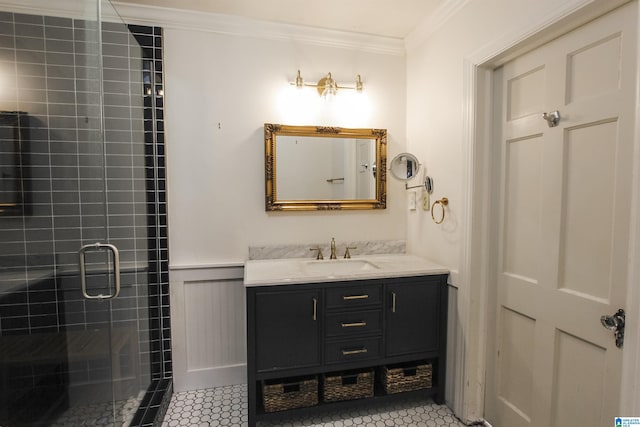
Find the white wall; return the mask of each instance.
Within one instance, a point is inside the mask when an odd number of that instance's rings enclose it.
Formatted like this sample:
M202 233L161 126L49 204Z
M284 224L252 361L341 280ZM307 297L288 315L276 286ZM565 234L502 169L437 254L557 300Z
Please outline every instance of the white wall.
M425 256L450 268L454 284L460 268L460 254L463 235L462 222L465 209L464 156L465 106L473 100L463 93L464 71L464 60L473 57L477 52L491 50L491 46L499 46L512 40L521 40L564 11L572 12L583 7L606 7L607 0L569 0L559 3L554 0L490 0L476 1L452 0L459 5L456 12L435 29L425 27L416 29L407 39L407 149L418 157L434 180L434 197L448 197L447 221L440 225L435 225L429 212L417 211L408 216L408 251ZM433 21L427 21L425 25L433 25Z
M557 0L484 0L480 1L467 1L462 8L422 42L408 38L407 65L407 149L419 158L434 181L434 192L431 199L446 196L449 200L446 220L440 226L434 223L429 212L417 211L408 219L408 251L426 256L456 272L460 270L460 248L462 236L462 215L466 207L463 198L463 155L464 103L471 101L463 98L463 61L477 50L545 15L549 8L557 8ZM451 278L456 285L455 273Z
M389 181L387 209L378 211L267 213L264 207L264 123L298 124L388 128L388 157L405 149L405 58L401 55L375 53L349 48L320 46L296 41L294 35L288 40L276 40L195 30L166 28L164 33L165 53L165 84L170 246L171 266L199 265L245 261L249 245L316 242L328 242L333 235L338 240L405 239L404 190L399 182ZM322 102L313 88L305 89L306 96L311 96L306 107L293 97L288 82L294 80L298 68L307 82L316 82L330 71L339 84L352 84L356 74L361 74L364 82L364 95L370 102L357 108L344 107L336 98L332 103Z
M453 407L457 415L468 421L478 421L483 415L486 331L488 307L493 307L494 302L486 300L488 287L482 250L478 250L485 242L471 246L469 236L482 240L481 216L471 218L475 224L473 230L464 229L470 222L468 201L473 194L468 177L483 176L484 170L469 174L468 168L471 164L482 165L471 156L482 155L480 142L476 147L469 146L475 140L474 113L489 115L482 110L491 106L481 103L476 105L472 65L479 65L502 53L514 53L524 45L532 46L532 36L538 43L568 31L574 26L622 2L607 0L569 0L562 2L550 0L486 0L482 1L452 0L457 6L447 20L436 28L419 28L407 40L407 148L425 164L428 172L434 179L434 197L448 197L447 218L442 225L434 224L429 213L418 211L408 215L408 251L428 257L452 270L450 281L461 288L457 291L458 325L452 334L457 345ZM474 207L474 215L482 207ZM485 79L486 72L478 77Z

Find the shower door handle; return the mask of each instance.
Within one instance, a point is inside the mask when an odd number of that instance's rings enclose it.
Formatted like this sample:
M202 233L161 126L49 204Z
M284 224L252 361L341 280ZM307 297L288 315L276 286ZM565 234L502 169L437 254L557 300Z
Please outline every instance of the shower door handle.
M114 298L118 296L120 292L120 260L118 248L111 244L96 243L82 246L79 252L81 287L83 296L87 299L97 299L101 300ZM114 272L115 280L115 293L106 295L101 294L95 295L89 295L87 291L85 257L85 253L91 249L96 250L107 249L113 253Z

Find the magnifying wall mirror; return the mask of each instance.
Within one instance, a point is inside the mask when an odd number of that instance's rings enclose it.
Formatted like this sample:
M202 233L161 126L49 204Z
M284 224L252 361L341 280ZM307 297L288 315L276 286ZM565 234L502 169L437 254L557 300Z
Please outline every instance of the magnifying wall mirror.
M431 194L433 189L433 181L431 177L425 176L423 184L409 187L408 181L414 178L419 174L421 166L417 158L412 153L400 153L391 160L390 165L390 173L397 179L405 181L405 189L424 188L427 193Z
M420 164L417 158L413 154L407 153L401 153L394 157L390 164L390 173L396 178L400 180L409 180L417 176L420 168Z

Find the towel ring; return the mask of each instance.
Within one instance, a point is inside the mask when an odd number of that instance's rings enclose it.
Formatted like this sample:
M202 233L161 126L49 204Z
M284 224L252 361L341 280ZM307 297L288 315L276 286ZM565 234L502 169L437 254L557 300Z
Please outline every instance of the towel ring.
M436 224L440 224L444 221L445 217L445 208L448 204L448 198L444 197L435 201L433 204L431 208L431 215L433 220ZM440 220L436 220L434 213L434 209L436 205L440 204L442 211L442 212Z

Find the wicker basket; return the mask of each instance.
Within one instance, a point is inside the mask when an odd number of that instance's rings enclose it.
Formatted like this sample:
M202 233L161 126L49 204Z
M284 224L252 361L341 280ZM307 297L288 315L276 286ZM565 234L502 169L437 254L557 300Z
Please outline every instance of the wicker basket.
M421 389L432 388L432 364L422 364L420 365L393 367L384 367L383 372L383 383L384 389L387 394L391 394Z
M263 382L263 403L265 412L273 412L318 405L318 382L317 377L313 377L292 382L271 384Z
M373 397L374 393L374 375L373 371L367 371L363 372L355 372L339 374L328 374L323 377L323 399L325 402L340 401Z

